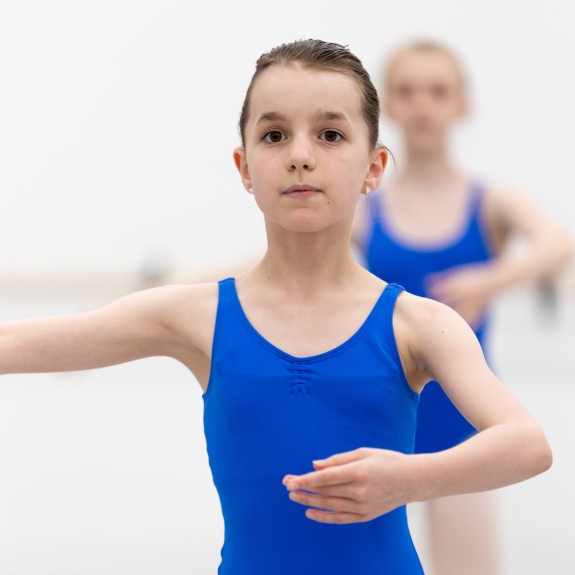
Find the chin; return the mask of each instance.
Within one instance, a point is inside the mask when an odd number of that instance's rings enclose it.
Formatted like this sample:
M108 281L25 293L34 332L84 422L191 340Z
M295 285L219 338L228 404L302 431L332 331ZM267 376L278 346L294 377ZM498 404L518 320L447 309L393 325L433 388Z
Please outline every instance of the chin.
M323 223L316 222L310 221L301 221L299 222L291 222L284 227L285 230L289 232L307 234L311 234L323 231L325 229L330 226Z

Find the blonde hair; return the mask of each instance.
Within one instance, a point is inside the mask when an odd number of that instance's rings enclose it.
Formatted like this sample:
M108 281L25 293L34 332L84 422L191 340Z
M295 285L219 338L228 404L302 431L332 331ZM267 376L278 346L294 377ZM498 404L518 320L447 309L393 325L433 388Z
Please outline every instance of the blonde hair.
M411 53L424 53L441 55L447 58L452 63L459 78L462 90L466 90L468 85L468 81L459 57L454 50L441 43L430 40L416 40L403 45L392 54L383 67L383 86L385 91L390 84L390 79L394 68L398 63L402 56Z

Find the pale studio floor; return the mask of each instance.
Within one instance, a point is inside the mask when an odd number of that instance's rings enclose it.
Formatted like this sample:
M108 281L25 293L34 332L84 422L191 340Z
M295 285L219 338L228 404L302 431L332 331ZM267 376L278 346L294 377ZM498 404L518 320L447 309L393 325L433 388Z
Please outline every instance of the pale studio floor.
M0 381L0 575L205 575L216 574L222 528L217 499L210 478L202 429L202 402L199 387L184 368L168 359L152 359L92 372L45 375L4 376ZM569 415L575 402L573 367L575 360L575 301L562 302L557 322L544 323L536 312L531 295L509 295L498 305L492 346L497 372L543 425L556 455L553 468L543 476L498 492L506 575L574 575L575 561L570 548L573 532L575 465L575 420ZM38 301L13 299L0 301L0 318L7 319L80 311L97 305L94 300ZM421 518L415 509L412 515L412 531L422 555L426 557Z

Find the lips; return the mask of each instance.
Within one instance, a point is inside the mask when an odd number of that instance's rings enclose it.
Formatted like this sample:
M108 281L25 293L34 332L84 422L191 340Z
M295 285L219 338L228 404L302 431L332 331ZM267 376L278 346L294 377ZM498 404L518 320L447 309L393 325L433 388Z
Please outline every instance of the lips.
M303 196L312 195L316 193L321 191L317 188L304 184L297 184L286 189L283 193L288 195Z

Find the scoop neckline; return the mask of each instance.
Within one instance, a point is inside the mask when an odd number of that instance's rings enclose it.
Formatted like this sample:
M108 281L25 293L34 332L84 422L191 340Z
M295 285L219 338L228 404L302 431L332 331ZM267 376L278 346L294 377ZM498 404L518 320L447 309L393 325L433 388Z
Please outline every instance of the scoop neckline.
M356 342L362 335L372 321L378 308L383 305L384 297L390 286L394 286L397 284L387 283L381 292L367 316L355 332L347 339L333 348L320 353L308 356L295 356L285 351L274 344L262 335L251 323L244 310L238 295L235 280L235 278L229 278L232 288L230 291L235 306L241 318L248 330L257 341L273 353L293 363L311 363L326 359L343 351Z
M473 209L480 195L480 188L474 183L468 184L469 195L465 204L466 205L465 216L462 221L456 232L443 240L431 243L427 243L424 241L410 240L406 238L391 225L385 209L385 191L382 187L379 197L374 197L377 203L377 222L391 239L398 245L406 249L418 251L424 253L438 253L447 251L462 241L465 237L471 225L473 218Z

